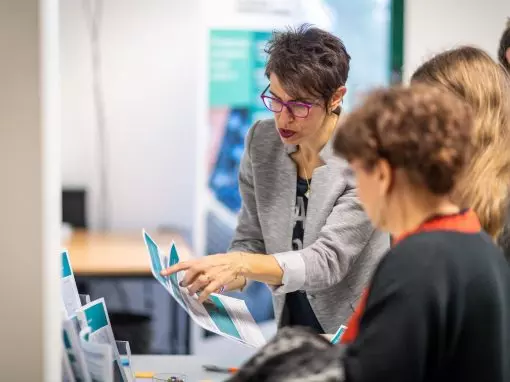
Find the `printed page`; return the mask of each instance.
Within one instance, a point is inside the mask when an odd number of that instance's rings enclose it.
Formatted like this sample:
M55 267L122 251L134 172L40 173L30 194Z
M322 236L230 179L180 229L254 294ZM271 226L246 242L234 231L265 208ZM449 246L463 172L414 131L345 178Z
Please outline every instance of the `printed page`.
M189 311L183 297L179 283L178 275L173 275L169 277L163 277L160 273L163 269L175 264L179 261L177 251L172 251L168 257L162 254L159 248L152 238L143 230L143 236L150 258L151 270L155 279L169 292L184 310ZM171 248L174 248L173 243Z
M91 379L95 382L108 382L113 381L113 365L114 361L111 346L107 344L102 344L91 342L89 340L90 330L89 326L80 332L80 340Z
M179 282L182 280L183 274L174 274L168 277L162 277L160 273L164 268L179 263L179 255L173 242L172 244L169 256L165 256L154 241L147 232L143 231L144 240L149 253L152 272L156 280L160 282L174 298L179 304L191 317L197 324L207 330L209 330L221 335L220 331L214 324L212 320L204 306L196 301L196 297L189 296L186 289L179 286Z
M215 310L215 308L212 302L207 302L203 304L199 303L196 296L190 296L184 292L183 297L186 304L187 308L186 310L195 323L205 329L230 339L243 342L241 337L239 336L232 335L226 331L221 330L222 326L217 324L209 312Z
M159 273L163 270L163 266L161 260L161 256L159 248L149 235L145 231L143 232L144 240L150 256L151 266L151 270L155 279L161 284L166 287L168 286L168 280Z
M73 316L77 309L81 307L81 303L77 288L75 279L73 271L71 265L68 252L64 250L61 255L62 264L61 281L62 296L65 308L68 316Z
M331 342L333 344L337 344L341 339L343 335L347 328L347 326L343 325L341 325L337 331L331 339L330 343Z
M215 300L217 305L221 304L230 319L231 319L232 323L240 337L249 345L256 348L263 346L267 342L259 327L252 316L243 300L234 298L228 296L216 294L210 297Z
M76 382L71 366L69 358L64 347L62 354L62 378L64 382Z
M262 346L266 341L243 300L215 294L210 295L210 301L203 304L199 303L196 296L189 296L187 289L178 286L183 277L183 273L172 275L168 277L161 276L160 272L165 268L179 262L179 257L176 245L172 243L169 256L162 255L162 253L157 245L147 232L143 231L143 235L149 254L152 272L155 277L183 308L198 325L205 329L230 339L255 347Z
M74 376L77 381L91 382L92 381L89 374L83 351L80 344L78 333L75 325L74 318L63 320L62 324L63 330L63 338L65 353L68 359Z
M118 351L109 318L103 297L90 303L82 307L76 312L82 329L90 326L90 332L88 336L88 340L97 344L104 344L108 345L112 348L114 363L114 380L117 381L128 382L128 379L121 362L120 355Z

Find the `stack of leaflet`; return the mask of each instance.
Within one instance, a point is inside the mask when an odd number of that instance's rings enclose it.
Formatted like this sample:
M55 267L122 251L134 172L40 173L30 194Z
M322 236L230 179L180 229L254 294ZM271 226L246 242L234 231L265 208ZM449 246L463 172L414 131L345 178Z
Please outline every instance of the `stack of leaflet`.
M190 316L194 322L203 328L222 336L255 348L262 346L267 342L243 300L219 294L211 294L208 302L203 304L198 302L197 296L190 296L185 288L180 287L179 283L184 276L182 272L165 277L160 274L163 269L180 262L177 248L173 242L168 255L162 253L154 240L143 230L143 236L149 253L152 272L155 278L169 293Z
M65 250L62 254L62 284L63 306L63 344L64 348L63 361L63 375L64 381L73 382L129 382L135 379L130 367L130 349L128 343L121 341L115 341L104 299L99 299L91 302L89 296L82 296L85 303L83 306L78 292L68 253ZM127 360L127 366L121 357Z

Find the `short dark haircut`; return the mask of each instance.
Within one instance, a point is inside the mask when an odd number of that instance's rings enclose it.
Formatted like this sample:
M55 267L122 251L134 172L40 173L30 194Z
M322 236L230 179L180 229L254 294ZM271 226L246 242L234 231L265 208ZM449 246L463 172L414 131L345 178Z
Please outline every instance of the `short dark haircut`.
M453 190L456 180L463 170L468 161L471 150L472 115L471 110L467 104L454 95L439 88L421 84L408 87L395 87L372 92L361 106L349 114L337 130L334 140L334 151L349 161L360 160L367 170L371 170L380 158L386 160L393 169L402 169L411 182L437 195L447 195Z
M306 96L318 97L323 100L326 106L337 89L345 84L348 78L350 57L342 41L330 33L307 24L303 24L297 28L289 28L283 32L275 31L265 50L269 56L266 66L265 73L268 78L272 72L277 76L287 93L296 98Z
M505 68L507 70L510 72L510 64L508 60L507 61L506 53L507 51L510 47L510 18L508 18L506 28L503 33L501 37L499 46L498 57L500 62Z

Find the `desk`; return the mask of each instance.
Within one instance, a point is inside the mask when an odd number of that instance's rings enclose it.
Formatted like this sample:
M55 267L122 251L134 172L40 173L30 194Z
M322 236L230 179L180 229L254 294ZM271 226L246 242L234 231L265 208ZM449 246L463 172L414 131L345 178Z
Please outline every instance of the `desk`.
M193 356L176 356L154 355L136 355L132 357L132 368L134 372L140 372L171 373L173 372L187 375L187 382L199 382L206 381L217 382L224 381L229 378L229 374L204 372L201 365L208 364L230 367L240 365L234 364L227 365L219 363L215 363L212 359ZM137 379L136 382L151 382L151 379Z
M100 277L147 277L152 275L147 251L141 231L137 233L100 233L85 231L74 231L69 241L62 243L68 251L75 276ZM191 250L180 234L169 232L151 235L158 244L162 251L168 251L172 242L176 244L180 257L184 259L191 257Z

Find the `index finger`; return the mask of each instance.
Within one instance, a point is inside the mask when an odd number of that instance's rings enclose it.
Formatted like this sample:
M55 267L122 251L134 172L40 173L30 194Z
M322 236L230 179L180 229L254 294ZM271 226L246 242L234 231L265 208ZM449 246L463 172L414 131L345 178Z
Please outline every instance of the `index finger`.
M185 262L180 262L161 271L161 275L164 276L169 276L177 272L189 269L192 265L192 261L183 261Z

